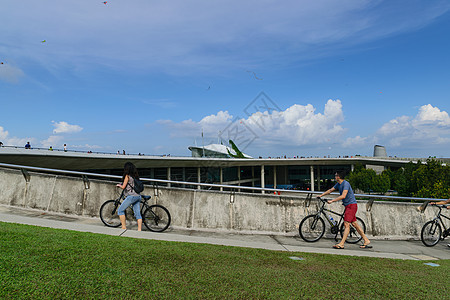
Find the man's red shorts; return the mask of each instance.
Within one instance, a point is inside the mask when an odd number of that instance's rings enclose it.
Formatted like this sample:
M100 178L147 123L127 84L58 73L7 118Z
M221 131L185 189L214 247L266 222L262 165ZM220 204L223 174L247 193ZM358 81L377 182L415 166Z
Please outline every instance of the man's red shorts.
M357 204L348 204L345 208L344 217L344 221L351 223L356 221Z

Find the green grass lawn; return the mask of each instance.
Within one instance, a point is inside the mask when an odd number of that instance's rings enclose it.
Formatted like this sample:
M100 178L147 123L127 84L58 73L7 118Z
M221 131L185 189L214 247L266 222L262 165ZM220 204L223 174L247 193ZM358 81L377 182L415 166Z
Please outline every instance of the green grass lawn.
M343 298L347 299L364 298L378 298L449 299L450 292L447 287L450 273L450 260L437 261L440 267L426 266L423 261L412 261L304 253L294 253L201 244L182 243L137 239L5 223L0 222L0 299L7 299L102 298L200 298L274 298ZM303 261L290 260L290 256L304 257Z

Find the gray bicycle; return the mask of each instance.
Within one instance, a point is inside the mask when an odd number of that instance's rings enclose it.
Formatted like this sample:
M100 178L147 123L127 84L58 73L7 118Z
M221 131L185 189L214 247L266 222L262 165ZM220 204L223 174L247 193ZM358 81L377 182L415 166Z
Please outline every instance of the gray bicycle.
M430 247L435 246L439 241L444 239L450 235L450 228L447 229L442 219L442 217L450 220L450 218L442 214L442 209L447 207L447 205L430 204L439 208L438 212L434 219L426 222L422 228L421 233L421 238L422 242L425 246Z
M345 228L343 220L344 213L340 213L324 208L328 201L321 198L317 198L320 202L318 211L314 214L306 216L299 224L299 234L302 239L307 242L315 242L321 239L325 233L326 229L325 226L325 222L321 215L329 222L331 233L335 235L334 238L338 242L337 236L339 232L342 238ZM355 244L361 241L362 237L353 225L350 225L350 232L346 241L348 243ZM358 225L359 225L365 234L366 231L366 227L364 222L358 217L356 217ZM339 221L334 220L331 215L327 215L325 211L340 217Z
M162 232L166 230L169 226L171 222L171 217L169 211L164 206L157 204L152 205L148 204L148 200L152 197L151 196L141 195L141 211L142 219L143 223L148 230L155 232ZM124 192L123 190L118 199L109 200L102 204L100 211L100 219L106 226L111 227L119 227L121 224L117 211L120 205L125 198L124 196ZM125 215L130 214L131 206L125 210Z

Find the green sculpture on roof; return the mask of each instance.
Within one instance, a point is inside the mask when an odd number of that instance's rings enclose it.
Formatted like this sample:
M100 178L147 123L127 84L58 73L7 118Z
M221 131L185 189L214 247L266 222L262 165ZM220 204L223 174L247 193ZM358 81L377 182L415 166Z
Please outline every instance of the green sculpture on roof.
M227 151L231 158L246 158L244 154L239 150L235 143L231 140L229 140L229 143L236 154L232 154L227 147Z

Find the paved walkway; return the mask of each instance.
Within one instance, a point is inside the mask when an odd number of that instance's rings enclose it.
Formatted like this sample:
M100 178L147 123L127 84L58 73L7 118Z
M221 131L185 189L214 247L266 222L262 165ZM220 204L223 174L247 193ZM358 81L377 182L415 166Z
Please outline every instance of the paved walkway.
M406 241L378 240L372 239L373 249L360 249L358 245L346 244L346 248L342 250L331 249L335 243L333 239L323 239L314 243L304 242L299 236L251 234L240 234L221 231L205 231L178 229L170 228L163 233L155 233L147 231L138 232L133 224L126 231L119 228L109 228L103 225L99 218L92 218L46 212L9 206L0 206L0 221L71 230L127 237L181 242L200 243L242 247L257 248L280 251L302 252L373 257L416 260L429 260L450 259L450 249L447 245L450 239L446 239L433 247L426 247L419 241Z

